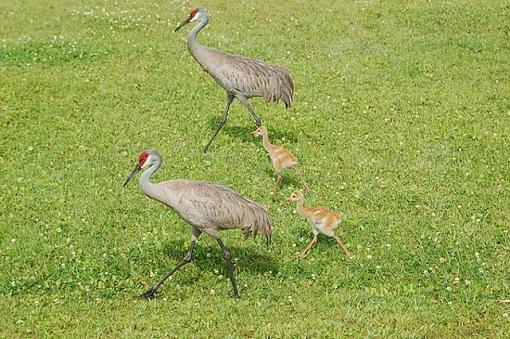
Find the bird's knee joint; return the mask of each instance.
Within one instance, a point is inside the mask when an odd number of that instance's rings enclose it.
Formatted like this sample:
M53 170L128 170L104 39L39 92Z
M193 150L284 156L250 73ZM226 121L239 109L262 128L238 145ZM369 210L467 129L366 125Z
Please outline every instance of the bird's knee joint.
M230 261L231 259L231 254L228 252L226 251L223 253L225 260Z

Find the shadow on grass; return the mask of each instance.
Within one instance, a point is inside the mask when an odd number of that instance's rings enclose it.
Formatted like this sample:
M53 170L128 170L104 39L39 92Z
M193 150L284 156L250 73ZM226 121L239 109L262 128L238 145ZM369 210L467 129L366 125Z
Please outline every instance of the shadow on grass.
M281 195L282 202L286 202L286 197L293 191L298 190L302 192L304 191L303 183L292 169L286 169L282 171L282 180L280 181L279 188L275 190L275 186L276 174L272 167L271 163L268 157L265 159L266 165L263 171L264 175L268 177L271 181L271 184L267 186L267 192L273 195L273 201L276 201L277 196ZM308 185L311 184L307 181Z
M231 126L228 120L227 122L220 132L236 138L244 142L258 143L262 144L262 140L260 137L256 137L250 134L256 129L255 123L250 127L243 127L232 125ZM297 143L297 138L291 132L287 131L283 131L270 126L267 126L269 130L269 140L279 140L284 139L291 143ZM214 130L215 131L218 126L219 122L219 117L211 117L209 120L210 132L211 136Z
M304 191L303 183L296 175L292 170L286 169L288 170L283 170L282 175L282 179L280 182L279 187L275 193L288 194L284 197L286 198L291 191L298 190L302 192ZM272 178L272 183L270 187L271 191L275 189L275 179L276 173L272 170L270 162L268 164L268 168L264 170L265 174L270 178Z
M235 263L237 270L250 272L260 274L271 272L274 274L278 272L279 267L275 261L269 256L250 248L240 248L229 244L225 244L231 253L232 257L239 259ZM199 243L195 248L193 259L194 264L200 271L210 271L214 269L225 270L226 264L219 246L205 246ZM175 265L183 258L187 250L182 251L182 242L178 241L169 241L164 247L164 254L175 260ZM207 253L211 253L208 258Z
M274 275L278 273L279 267L275 261L269 256L250 248L242 248L227 244L226 245L232 256L235 267L234 274L238 283L239 284L238 274L241 272L248 272L263 275L267 274ZM190 264L194 265L199 272L209 272L217 270L226 277L226 264L219 246L209 245L204 245L199 243L195 248L193 259ZM175 262L166 267L163 259L156 269L162 271L169 271L179 263L188 250L183 250L181 241L176 240L165 243L163 255L169 257ZM179 285L192 286L204 279L199 273L181 272L186 270L186 266L174 274L179 276ZM172 293L169 294L172 298L178 300L183 297L182 293L174 288ZM156 283L162 276L151 278L150 284ZM227 278L224 282L228 289L230 289L230 283ZM245 288L241 285L238 286L242 296ZM166 282L165 288L171 288L171 283ZM135 299L145 299L139 295L136 295ZM242 281L247 277L244 277Z

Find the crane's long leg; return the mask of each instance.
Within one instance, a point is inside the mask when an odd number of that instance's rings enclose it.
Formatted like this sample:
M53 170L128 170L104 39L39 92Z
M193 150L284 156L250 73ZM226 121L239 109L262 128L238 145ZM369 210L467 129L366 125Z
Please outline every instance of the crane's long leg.
M302 259L305 258L308 252L317 242L318 240L317 235L314 231L314 235L313 238L308 245L298 256L298 258Z
M225 260L227 264L228 274L232 284L234 292L234 296L235 298L239 298L240 297L239 293L235 279L233 269L233 265L231 259L231 255L229 251L220 238L216 238L223 252L223 255Z
M343 243L339 236L334 235L334 237L337 242L342 248L348 258L351 258L352 256L352 255Z
M139 296L143 298L150 299L154 297L155 293L164 282L169 278L178 270L183 266L187 264L192 261L193 251L197 241L197 237L193 236L193 238L187 253L181 261L168 273L156 284L150 288Z
M227 99L222 118L221 118L218 126L206 145L203 152L206 153L210 145L224 125L227 122L229 109L234 97L233 95L227 92Z
M275 176L275 180L274 191L272 192L276 193L279 190L280 186L280 184L282 180L283 177L279 173Z
M307 192L309 191L309 188L301 172L297 167L298 166L294 166L294 170L297 175L301 180L303 183L304 187L304 191Z
M243 96L237 96L237 97L246 108L248 109L252 116L255 122L257 127L260 127L261 125L261 120L254 110L249 101L248 98L247 98Z

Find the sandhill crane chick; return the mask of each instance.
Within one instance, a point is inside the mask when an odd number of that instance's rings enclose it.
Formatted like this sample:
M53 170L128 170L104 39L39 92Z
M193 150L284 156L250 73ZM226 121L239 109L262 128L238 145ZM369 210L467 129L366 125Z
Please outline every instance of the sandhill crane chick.
M268 135L268 130L265 126L260 126L251 134L257 137L262 136L263 140L263 145L269 155L274 169L276 173L275 182L275 190L277 190L282 179L281 173L283 169L292 168L298 176L303 182L305 192L308 191L308 187L303 176L301 172L297 167L297 159L291 152L284 148L279 146L273 145L269 142Z
M217 241L223 253L227 266L227 272L232 284L235 297L240 297L234 275L230 252L221 240L219 231L230 229L241 229L246 237L256 235L259 231L263 233L268 243L271 241L271 221L269 215L263 207L228 188L220 185L204 181L179 179L155 183L151 183L151 177L160 167L162 163L162 158L154 149L141 152L134 168L124 184L126 186L136 173L143 170L140 180L140 188L146 196L162 203L174 210L187 222L191 225L191 242L188 252L178 264L156 284L140 295L145 298L152 298L160 286L179 269L183 266L191 262L194 248L199 237L202 233L206 233Z
M194 8L189 15L174 31L177 31L189 23L196 21L197 23L188 35L188 48L193 57L201 66L226 92L226 103L222 117L217 128L204 148L204 154L220 130L226 123L230 106L234 98L238 99L248 110L255 121L257 127L261 125L261 121L248 100L254 97L263 97L267 102L283 100L287 108L292 106L294 86L292 78L287 69L276 65L269 65L262 61L244 56L231 54L201 45L197 40L197 33L208 24L208 14L204 9Z
M342 214L334 212L322 207L304 207L304 197L301 192L295 190L286 200L297 202L297 210L299 214L308 220L312 227L313 238L308 245L298 256L299 258L303 259L311 248L317 243L318 239L317 237L320 232L330 237L333 237L342 248L348 258L352 258L352 255L345 246L340 238L334 232L337 227L341 222L343 217Z

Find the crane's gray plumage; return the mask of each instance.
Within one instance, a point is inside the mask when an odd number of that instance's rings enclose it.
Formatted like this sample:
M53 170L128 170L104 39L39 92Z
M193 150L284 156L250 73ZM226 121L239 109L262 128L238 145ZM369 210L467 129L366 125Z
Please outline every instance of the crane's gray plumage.
M216 239L222 249L228 267L228 271L234 290L234 295L239 296L233 272L233 268L228 250L221 240L219 231L227 229L241 229L246 237L262 232L268 244L271 240L271 220L266 210L255 202L248 199L234 191L224 186L204 181L199 181L179 179L162 182L154 184L150 180L151 176L159 169L162 163L162 157L154 150L147 150L140 154L136 165L131 174L126 180L124 186L130 181L136 172L144 170L140 178L140 186L145 195L164 204L173 209L186 221L192 226L192 241L188 253L178 265L157 284L152 287L143 294L144 297L151 298L162 283L183 265L191 261L194 247L199 236L203 232Z
M292 106L293 85L292 78L286 69L280 66L274 66L268 65L262 61L238 55L230 54L220 51L199 45L195 40L188 44L190 51L193 56L206 72L212 76L220 86L230 93L237 97L241 96L247 99L254 97L262 97L267 101L277 101L281 99L285 102L287 108Z
M208 74L212 76L220 86L227 91L227 100L223 116L217 129L204 149L204 153L226 122L230 105L233 98L237 98L250 112L257 126L261 126L261 122L248 100L253 97L262 97L267 101L276 101L283 100L287 108L292 106L294 86L292 79L288 71L280 66L269 65L262 61L243 56L231 54L201 45L197 41L197 33L208 24L208 15L203 9L193 9L188 18L176 28L175 32L188 23L194 21L199 22L190 32L188 38L188 49L194 58Z
M234 191L224 186L204 181L194 181L181 179L157 183L154 188L149 190L145 188L147 181L141 183L142 190L150 197L165 204L173 209L186 221L198 229L216 238L220 236L218 230L231 229L241 229L246 236L255 235L260 231L265 235L268 242L271 240L270 219L264 208Z

